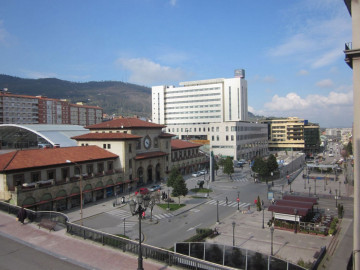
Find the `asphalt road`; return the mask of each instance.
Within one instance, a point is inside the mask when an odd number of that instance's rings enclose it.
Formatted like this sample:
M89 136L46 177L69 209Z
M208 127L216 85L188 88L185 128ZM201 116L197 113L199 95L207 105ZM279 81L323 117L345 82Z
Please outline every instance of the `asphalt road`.
M17 270L21 269L32 270L65 270L76 270L93 269L86 266L82 267L71 262L69 262L67 258L61 258L51 255L48 251L46 253L24 244L4 236L0 234L0 269L5 270Z
M172 247L175 242L180 242L189 238L196 234L196 228L212 228L216 226L217 220L217 208L216 201L219 200L219 207L218 213L220 221L237 211L237 206L236 199L239 192L240 198L240 205L253 204L255 200L258 196L267 203L267 191L264 185L254 183L247 165L244 169L236 168L231 181L228 176L220 173L216 177L216 181L209 184L212 191L209 198L197 198L191 199L186 202L187 205L194 205L194 208L179 215L175 216L157 207L154 208L153 215L154 220L158 220L158 222L142 222L142 232L144 236L144 243L160 247L168 248ZM138 239L138 221L136 216L131 216L129 207L123 207L85 219L83 225L113 234L124 234L124 224L125 226L125 234L132 239ZM197 186L197 181L200 180L208 179L208 174L204 176L194 177L186 177L186 183L189 190ZM228 197L228 206L225 202ZM208 186L206 181L204 187ZM174 201L177 202L177 197Z

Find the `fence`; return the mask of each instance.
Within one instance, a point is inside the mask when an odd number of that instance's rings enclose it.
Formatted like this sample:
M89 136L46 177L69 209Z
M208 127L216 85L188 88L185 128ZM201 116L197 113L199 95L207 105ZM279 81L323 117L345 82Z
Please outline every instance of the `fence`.
M81 237L84 239L89 240L106 245L125 252L129 252L138 255L139 247L138 242L89 228L73 223L69 222L66 215L58 212L48 211L39 211L37 212L32 210L26 209L28 217L31 222L39 222L43 217L57 222L57 224L66 228L67 233ZM182 254L144 244L142 244L142 253L144 258L150 258L169 265L173 265L187 269L206 270L217 270L234 269L228 266L220 265ZM20 207L9 204L4 202L0 202L0 210L16 216L20 208Z
M236 247L216 244L202 242L196 243L189 243L176 243L175 248L175 252L176 252L222 265L239 269L252 270L262 269L281 270L304 270L307 269L289 262L279 259L272 256Z

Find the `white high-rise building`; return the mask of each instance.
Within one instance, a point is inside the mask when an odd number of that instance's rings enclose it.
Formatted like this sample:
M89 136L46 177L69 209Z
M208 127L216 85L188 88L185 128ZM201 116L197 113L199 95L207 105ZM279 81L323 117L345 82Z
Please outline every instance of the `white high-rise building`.
M240 147L240 140L226 141L225 134L214 132L214 128L225 131L225 127L227 128L237 126L236 122L242 122L241 132L245 126L249 125L249 128L257 124L248 122L248 109L247 82L245 79L245 72L243 69L235 70L235 74L234 78L226 78L202 80L197 81L181 82L179 87L162 85L152 87L152 119L154 123L166 125L166 132L176 134L179 139L193 140L205 144L209 144L214 153L232 156L236 159L241 158L250 158L256 155L261 155L267 153L267 145L264 141L267 135L267 129L262 126L259 130L260 136L255 135L248 138L247 145L255 146L249 151L250 147ZM241 135L232 134L237 138ZM240 128L235 130L240 132Z
M224 78L184 82L180 83L180 87L162 85L152 87L152 119L154 123L163 124L167 126L169 132L173 132L181 138L208 139L210 123L220 123L230 121L247 121L248 110L247 97L247 83L244 70L235 70L235 77L227 79Z

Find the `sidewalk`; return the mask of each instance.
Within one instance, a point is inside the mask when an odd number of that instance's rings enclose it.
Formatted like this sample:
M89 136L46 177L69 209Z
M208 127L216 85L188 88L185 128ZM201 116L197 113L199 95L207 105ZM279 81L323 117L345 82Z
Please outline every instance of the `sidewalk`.
M27 223L24 225L16 221L15 216L13 216L0 212L0 233L5 236L20 242L36 249L57 257L63 260L69 261L87 269L98 269L115 270L122 269L126 270L131 269L137 269L137 256L110 248L93 242L77 238L67 234L65 229L53 232L43 229L38 229L35 223ZM150 270L177 269L158 262L144 258L143 263L144 269Z

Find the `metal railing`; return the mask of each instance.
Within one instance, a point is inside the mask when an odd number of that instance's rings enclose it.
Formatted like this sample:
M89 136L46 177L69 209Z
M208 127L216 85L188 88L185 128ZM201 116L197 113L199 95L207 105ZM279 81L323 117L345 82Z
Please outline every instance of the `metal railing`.
M83 238L85 240L89 240L109 246L124 252L129 252L138 255L139 247L138 242L118 236L110 234L73 223L71 223L66 215L62 213L53 211L35 211L27 209L26 210L28 218L32 222L40 222L43 217L57 222L57 225L62 226L66 229L69 234ZM169 266L174 265L185 269L208 270L216 270L235 269L230 267L195 258L156 247L145 244L142 244L142 253L144 258L150 258L160 262L168 264ZM16 216L21 207L12 205L5 202L0 202L0 211Z

